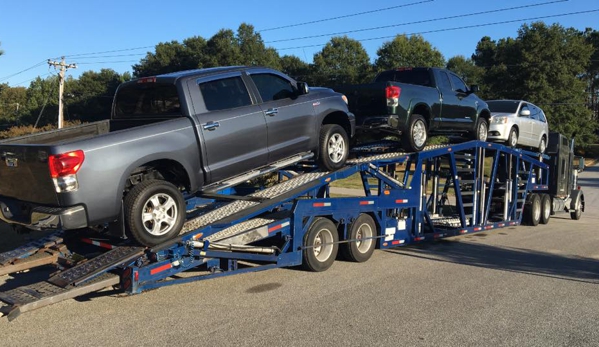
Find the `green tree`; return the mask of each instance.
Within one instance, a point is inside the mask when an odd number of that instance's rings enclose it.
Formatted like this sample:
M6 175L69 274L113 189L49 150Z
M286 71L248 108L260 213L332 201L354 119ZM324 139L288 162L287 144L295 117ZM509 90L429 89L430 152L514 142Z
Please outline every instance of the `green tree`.
M313 68L314 78L314 82L319 85L329 86L343 84L363 83L370 77L371 69L370 59L365 49L359 41L343 36L345 37L334 37L325 46L322 50L314 55L314 63Z
M589 106L593 113L594 120L599 120L599 31L588 28L584 31L584 36L587 43L592 46L594 51L591 56L591 60L586 72L585 76L588 85L589 101Z
M119 84L124 81L123 76L111 69L103 69L99 72L89 71L83 72L78 79L67 81L65 91L65 101L67 113L64 117L68 120L79 120L85 122L95 121L109 118L111 113L111 107L114 94Z
M445 61L443 55L434 47L420 35L412 35L409 37L404 34L402 35L397 35L392 41L386 42L377 50L377 58L375 62L375 68L380 71L401 67L445 67Z
M53 124L57 123L58 105L58 77L52 76L45 79L38 77L32 81L27 89L27 97L26 106L20 119L24 125L33 125L37 123L38 126L42 126L48 124Z
M0 56L4 54L4 52L1 48L0 51Z
M266 47L260 34L256 33L253 26L242 22L237 31L237 45L239 46L240 58L240 64L248 66L261 66L270 67L276 69L281 69L280 57L275 49Z
M524 99L542 107L549 119L550 130L560 132L568 136L576 135L577 143L582 144L594 141L597 126L587 105L588 95L585 88L587 84L581 77L585 75L593 50L593 46L586 42L583 33L572 28L565 28L557 24L549 26L541 22L526 24L519 29L517 38L500 39L497 43L485 37L479 42L473 59L477 65L485 69L483 80L487 86L486 98Z
M281 67L281 71L298 80L305 81L309 83L308 79L310 79L310 65L302 61L299 57L291 55L286 55L281 58L280 63Z
M20 117L26 109L27 99L27 88L23 87L8 87L7 84L5 88L0 88L0 124L10 124L12 125L20 123Z
M483 69L475 65L473 60L460 55L452 57L448 60L446 68L449 70L454 72L463 78L469 85L476 84L480 84L482 81Z
M145 57L141 59L140 63L133 65L133 72L136 77L155 75L177 71L193 69L201 67L205 59L203 55L206 48L206 40L200 37L197 36L186 39L181 43L175 40L169 42L156 44L154 53L148 52Z

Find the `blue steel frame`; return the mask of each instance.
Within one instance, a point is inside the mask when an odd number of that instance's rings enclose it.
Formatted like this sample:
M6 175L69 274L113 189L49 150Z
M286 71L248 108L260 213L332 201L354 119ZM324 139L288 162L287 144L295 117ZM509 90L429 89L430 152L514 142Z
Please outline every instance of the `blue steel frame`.
M411 154L400 154L396 157L385 159L374 157L368 162L352 165L319 178L317 183L284 200L278 201L228 224L214 224L189 233L169 244L147 252L145 256L123 267L121 284L124 290L132 294L163 286L279 267L286 267L302 265L302 253L306 249L303 240L313 220L318 217L330 218L339 228L340 242L348 242L348 226L362 214L370 214L377 224L376 247L382 249L434 240L441 238L520 224L526 195L531 192L542 192L548 189L548 165L542 162L547 156L486 142L473 141ZM288 211L287 217L278 219L267 225L268 235L266 239L279 246L274 254L261 254L236 251L210 250L210 243L203 238L229 227L276 210ZM438 198L438 191L428 193L428 182L439 175L443 163L448 166L450 175L445 182L453 186L458 214L453 216L460 221L458 227L436 227L434 222L435 217L431 210L431 203ZM357 173L361 175L364 187L364 197L330 197L328 188L331 182L346 178ZM504 181L508 215L506 219L491 221L490 212L494 201L492 195L500 173L512 181L511 190L507 192L508 186ZM462 179L457 161L466 157L473 168L462 169L473 171L472 183L472 217L465 213L464 193L460 187ZM180 272L200 267L208 271L201 275L166 280ZM195 248L191 246L190 241L204 241L203 247ZM238 261L252 262L257 266L241 267ZM485 161L492 161L489 173L484 172ZM377 181L375 193L369 179ZM398 172L404 177L396 179L392 176ZM289 176L282 171L278 177ZM483 195L488 186L488 196Z

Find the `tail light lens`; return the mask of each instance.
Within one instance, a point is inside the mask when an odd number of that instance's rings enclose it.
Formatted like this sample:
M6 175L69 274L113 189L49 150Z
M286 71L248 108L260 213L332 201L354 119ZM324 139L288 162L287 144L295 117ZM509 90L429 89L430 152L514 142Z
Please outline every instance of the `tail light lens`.
M401 93L401 88L398 86L387 86L386 89L387 106L398 106L399 102L399 98Z
M57 178L76 174L81 167L85 157L83 150L78 150L62 154L52 155L48 156L48 161L50 173L52 178Z

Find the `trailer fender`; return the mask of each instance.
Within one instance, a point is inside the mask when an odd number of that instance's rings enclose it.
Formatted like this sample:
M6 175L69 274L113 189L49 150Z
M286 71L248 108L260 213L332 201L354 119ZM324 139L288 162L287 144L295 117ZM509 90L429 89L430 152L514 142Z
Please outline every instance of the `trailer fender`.
M569 210L571 211L575 211L577 206L580 206L582 212L583 211L584 213L585 207L584 194L582 190L577 190L577 189L572 191L571 196L571 200Z

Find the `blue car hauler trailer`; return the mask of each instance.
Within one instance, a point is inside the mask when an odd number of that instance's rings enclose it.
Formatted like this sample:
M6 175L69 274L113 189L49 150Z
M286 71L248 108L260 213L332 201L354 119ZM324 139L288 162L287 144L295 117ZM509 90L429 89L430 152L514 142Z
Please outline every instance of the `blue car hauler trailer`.
M572 219L579 219L584 209L584 194L575 181L584 164L574 160L573 143L558 134L551 134L547 154L535 153L491 143L475 141L453 145L431 147L419 153L389 152L388 144L377 144L355 148L356 159L349 160L347 166L335 172L317 172L309 165L298 164L277 171L278 179L266 188L235 187L223 193L188 199L188 218L179 237L150 249L121 242L113 243L87 236L83 231L76 235L59 231L11 251L0 254L0 275L49 264L57 264L61 270L44 281L1 292L2 310L10 321L22 313L70 298L111 287L132 294L163 286L279 267L301 266L310 271L324 271L332 265L338 254L351 261L363 262L368 260L376 248L384 249L521 224L537 225L548 223L551 215L562 211L570 212ZM363 179L363 197L331 197L330 184L357 174ZM84 247L97 247L105 252L81 262ZM183 277L174 275L192 269L198 273Z

